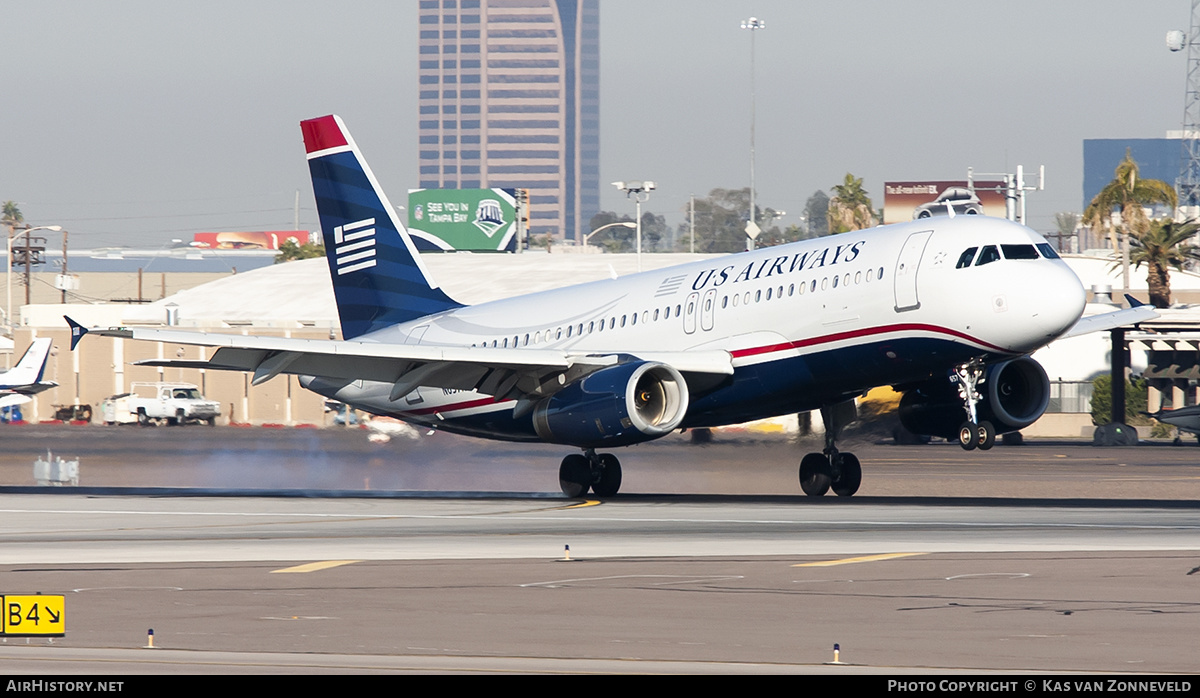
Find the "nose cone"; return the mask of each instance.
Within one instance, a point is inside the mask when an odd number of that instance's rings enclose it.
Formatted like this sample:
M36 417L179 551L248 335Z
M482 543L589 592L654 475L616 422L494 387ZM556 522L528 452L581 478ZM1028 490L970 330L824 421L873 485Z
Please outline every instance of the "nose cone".
M1086 295L1080 280L1063 261L1045 265L1033 278L1029 278L1025 289L1022 293L1022 306L1029 319L1028 331L1022 333L1022 348L1028 351L1041 347L1063 334L1075 324L1082 314L1086 301Z

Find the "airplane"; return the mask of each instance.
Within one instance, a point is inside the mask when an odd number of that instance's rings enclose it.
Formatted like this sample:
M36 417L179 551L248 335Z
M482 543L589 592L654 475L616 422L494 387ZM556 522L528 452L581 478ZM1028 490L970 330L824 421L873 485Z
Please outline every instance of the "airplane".
M1200 404L1173 409L1161 409L1155 412L1142 412L1147 415L1163 423L1176 427L1179 432L1195 435L1200 443ZM1176 443L1182 443L1181 439L1177 436Z
M52 338L35 338L13 368L0 374L0 408L24 404L30 401L33 395L57 386L57 382L42 380L52 344Z
M434 280L341 118L329 115L300 123L344 338L325 341L127 327L87 329L70 319L73 347L86 334L215 347L208 360L150 360L142 365L252 372L255 386L283 373L298 375L303 387L371 414L394 417L418 426L491 439L558 444L578 449L559 463L559 487L567 497L616 495L623 479L620 461L606 450L651 441L678 430L712 427L819 409L826 425L825 448L801 459L798 476L804 494L852 496L861 485L861 463L835 444L841 428L855 418L855 399L876 386L890 385L904 393L900 417L911 432L958 439L964 449L991 448L996 436L1031 425L1048 407L1049 385L1045 372L1028 354L1061 336L1069 336L1084 310L1085 294L1079 280L1040 234L1002 218L950 215L842 234L474 305L453 300ZM1156 317L1152 310L1132 308L1081 321L1082 333Z

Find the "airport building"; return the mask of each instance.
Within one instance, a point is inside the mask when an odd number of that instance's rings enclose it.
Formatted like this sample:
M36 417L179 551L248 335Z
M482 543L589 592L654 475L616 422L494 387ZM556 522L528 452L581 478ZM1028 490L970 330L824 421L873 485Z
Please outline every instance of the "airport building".
M515 188L529 191L529 233L564 240L578 240L591 217L599 211L599 0L419 0L419 187L425 189Z

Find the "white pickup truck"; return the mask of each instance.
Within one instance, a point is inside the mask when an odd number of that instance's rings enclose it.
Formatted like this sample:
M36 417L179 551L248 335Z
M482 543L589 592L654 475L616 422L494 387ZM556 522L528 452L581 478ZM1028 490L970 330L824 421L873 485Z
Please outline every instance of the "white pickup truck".
M220 413L220 403L203 398L196 385L181 383L167 383L163 382L145 383L132 383L133 394L127 398L127 408L130 415L135 416L140 425L150 425L162 421L169 425L181 425L189 423L202 422L212 426Z

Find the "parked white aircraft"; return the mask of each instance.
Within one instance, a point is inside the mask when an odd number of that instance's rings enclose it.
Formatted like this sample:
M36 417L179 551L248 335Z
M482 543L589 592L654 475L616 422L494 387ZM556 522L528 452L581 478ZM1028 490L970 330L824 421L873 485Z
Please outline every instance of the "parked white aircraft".
M28 403L33 395L57 386L56 382L43 380L46 363L52 346L52 340L48 338L36 338L26 350L16 365L11 369L0 374L0 408Z
M148 361L149 365L249 371L257 385L282 373L297 374L304 387L368 412L447 431L495 439L563 444L583 450L562 459L559 485L567 496L616 494L622 473L616 456L596 450L650 441L678 429L711 427L820 408L827 427L825 449L802 458L798 476L807 495L854 495L862 478L858 459L835 448L839 428L854 417L854 399L874 386L891 385L903 391L903 422L913 432L958 438L964 448L990 448L996 434L1021 429L1040 417L1049 402L1047 374L1026 354L1067 333L1079 319L1086 299L1080 281L1039 234L1006 220L979 216L945 216L746 252L723 258L471 306L455 302L436 284L340 118L330 115L301 123L344 340L321 341L132 328L92 329L99 335L217 347L208 361ZM1132 309L1113 313L1107 324L1089 319L1091 330L1152 318L1154 312ZM73 322L73 345L87 330Z

